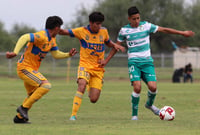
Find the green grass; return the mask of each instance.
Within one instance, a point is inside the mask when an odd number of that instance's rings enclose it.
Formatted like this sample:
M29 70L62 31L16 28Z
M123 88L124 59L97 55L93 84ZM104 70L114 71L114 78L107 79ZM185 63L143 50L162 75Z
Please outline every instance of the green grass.
M77 88L76 80L74 78L67 84L65 78L59 79L48 78L52 85L51 91L35 104L29 112L30 120L33 124L22 125L24 124L13 124L12 120L16 113L16 109L22 102L26 95L23 83L20 79L13 79L6 77L0 77L0 135L79 135L170 135L199 135L200 131L199 127L200 123L200 116L199 118L200 110L200 83L186 84L181 83L179 84L173 84L170 82L158 82L158 89L159 91L155 103L156 106L161 107L168 105L172 106L176 111L176 118L172 121L162 121L150 111L144 108L145 101L146 101L147 88L143 83L142 88L141 98L139 106L139 121L131 121L131 110L130 95L133 89L130 85L129 81L125 79L113 80L108 79L105 81L101 96L98 102L95 104L90 103L86 93L85 93L81 107L78 113L78 121L69 121L69 119L71 112L73 97ZM109 74L106 75L109 79Z

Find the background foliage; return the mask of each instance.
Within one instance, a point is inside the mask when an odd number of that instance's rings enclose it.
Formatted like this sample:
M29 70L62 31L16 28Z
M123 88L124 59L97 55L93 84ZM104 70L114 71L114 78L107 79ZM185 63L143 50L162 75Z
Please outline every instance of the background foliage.
M197 29L200 29L200 22L199 24L200 16L200 0L193 0L190 5L186 5L185 0L127 0L120 1L122 0L115 0L115 3L111 0L96 0L95 6L89 9L83 6L78 10L77 10L76 14L71 22L64 25L64 28L73 28L81 26L85 26L88 25L88 15L93 11L101 11L105 16L105 21L103 24L109 31L110 36L113 41L116 41L116 39L118 32L122 26L128 23L127 9L131 6L135 5L139 8L142 20L148 21L155 24L160 26L174 28L180 30L192 30L197 34L191 38L187 38L177 35L169 35L160 33L158 34L153 34L151 37L152 53L163 52L172 52L173 48L170 41L174 41L180 46L193 46L198 47L200 46L198 42L199 41L200 33ZM8 32L4 28L3 22L0 21L0 52L12 50L19 36L25 33L29 32L35 32L36 30L35 28L31 28L25 24L23 25L15 24L12 29L12 30ZM73 47L79 48L79 43L77 39L69 38L71 37L58 36L57 41L61 50L66 51ZM106 49L107 52L110 49Z

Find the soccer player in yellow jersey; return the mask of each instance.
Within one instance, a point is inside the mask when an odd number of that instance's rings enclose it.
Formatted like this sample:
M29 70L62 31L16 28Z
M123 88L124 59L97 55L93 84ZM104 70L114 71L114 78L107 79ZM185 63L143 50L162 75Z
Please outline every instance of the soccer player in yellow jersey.
M80 42L80 58L78 70L78 78L77 82L78 84L78 88L73 101L72 113L70 119L71 120L76 120L77 116L77 112L80 107L82 100L83 95L87 86L89 94L90 101L95 104L99 98L101 91L103 82L104 72L104 67L108 61L112 58L114 50L120 50L124 52L125 48L114 43L110 40L107 29L103 27L102 28L102 23L104 20L104 16L102 13L98 12L94 12L89 15L89 25L85 27L81 27L73 29L63 30L59 31L61 35L69 35L69 36L78 38ZM106 45L113 48L107 58L104 61L105 46Z
M57 59L66 58L73 56L77 53L76 49L72 48L69 53L66 53L59 51L56 42L56 35L59 33L61 25L63 24L63 22L61 18L57 16L51 16L47 18L46 23L46 29L35 33L30 33L22 35L17 42L13 52L7 52L6 55L7 58L12 58L16 56L24 45L26 45L25 51L22 55L17 64L17 73L20 78L24 81L24 85L26 89L28 97L24 100L23 104L17 108L17 110L18 114L13 118L14 123L29 123L28 112L34 103L38 100L44 95L51 89L51 85L50 83L38 70L40 66L41 62L45 57L48 52L51 52L52 56Z

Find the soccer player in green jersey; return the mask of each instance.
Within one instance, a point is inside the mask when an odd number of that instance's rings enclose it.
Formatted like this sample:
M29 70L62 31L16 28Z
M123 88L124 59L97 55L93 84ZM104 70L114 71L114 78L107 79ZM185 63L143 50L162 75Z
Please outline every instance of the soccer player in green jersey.
M149 91L148 89L147 100L145 106L147 108L151 110L155 115L159 115L159 108L153 105L155 97L157 92L156 77L153 61L152 56L151 58L150 44L150 40L149 38L151 33L161 32L171 34L176 34L181 35L185 37L189 37L194 35L194 32L190 31L183 31L177 30L170 28L161 27L153 24L146 21L141 21L139 10L135 7L133 6L128 9L128 19L130 23L122 27L118 35L117 41L118 42L116 43L121 45L122 42L127 41L126 42L128 49L128 63L129 75L131 83L133 87L133 91L131 96L132 100L132 120L138 120L138 106L140 97L141 89L141 79L147 84Z

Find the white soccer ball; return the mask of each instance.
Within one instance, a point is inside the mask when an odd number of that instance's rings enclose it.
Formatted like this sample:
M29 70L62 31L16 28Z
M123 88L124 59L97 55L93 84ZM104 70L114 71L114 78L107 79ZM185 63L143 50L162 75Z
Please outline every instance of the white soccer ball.
M175 118L175 110L170 106L164 106L164 107L160 109L159 115L161 120L171 121L172 120Z

